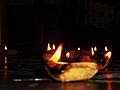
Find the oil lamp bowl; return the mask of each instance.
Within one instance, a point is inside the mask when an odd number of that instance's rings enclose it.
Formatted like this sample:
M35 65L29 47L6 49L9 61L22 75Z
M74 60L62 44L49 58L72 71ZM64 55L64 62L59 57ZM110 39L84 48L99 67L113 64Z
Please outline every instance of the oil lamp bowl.
M97 64L93 62L75 62L69 63L65 62L62 62L58 63L56 67L52 68L48 67L50 66L48 65L47 64L45 68L49 76L53 79L57 81L68 82L76 81L87 80L93 77L98 71ZM59 67L60 65L60 69Z

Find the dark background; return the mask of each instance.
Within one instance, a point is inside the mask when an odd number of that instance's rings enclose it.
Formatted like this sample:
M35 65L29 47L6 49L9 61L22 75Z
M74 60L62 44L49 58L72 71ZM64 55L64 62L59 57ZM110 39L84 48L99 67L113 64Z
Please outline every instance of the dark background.
M96 46L102 48L106 45L108 46L108 49L113 51L113 56L119 56L120 42L119 44L120 36L119 38L120 33L119 28L120 30L120 11L119 0L100 0L102 1L96 0L8 0L7 2L6 0L7 6L7 23L6 23L8 27L7 30L7 36L6 45L7 43L9 49L15 49L19 51L19 53L35 54L39 54L44 49L46 49L47 43L50 42L51 44L54 43L57 45L61 43L61 41L64 45L64 48L68 50L72 49L76 49L79 45L82 49L90 49L91 46Z

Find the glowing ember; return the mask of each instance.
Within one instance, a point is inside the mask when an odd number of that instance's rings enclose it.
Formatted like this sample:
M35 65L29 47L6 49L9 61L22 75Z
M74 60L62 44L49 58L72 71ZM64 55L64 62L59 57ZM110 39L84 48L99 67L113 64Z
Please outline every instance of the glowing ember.
M106 53L104 57L108 59L109 60L111 58L112 52L110 51Z
M48 43L47 50L48 52L51 51L50 43Z
M52 47L53 50L55 50L55 44L53 44Z
M66 55L67 60L70 56L70 52L67 52Z
M108 49L106 45L105 47L105 51L108 51Z

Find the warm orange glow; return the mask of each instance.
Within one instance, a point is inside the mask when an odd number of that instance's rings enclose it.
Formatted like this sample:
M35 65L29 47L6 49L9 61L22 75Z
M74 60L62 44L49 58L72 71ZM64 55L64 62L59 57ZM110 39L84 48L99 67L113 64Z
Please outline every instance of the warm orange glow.
M112 77L112 74L106 74L106 78L108 79L112 79L113 75Z
M55 44L53 44L52 47L53 50L55 50Z
M78 47L78 51L80 51L80 47Z
M104 57L108 59L109 60L111 58L112 52L110 51L106 53Z
M5 71L7 68L6 64L4 67Z
M91 51L92 57L94 55L94 51L92 47L91 46Z
M69 58L70 56L70 52L67 52L66 54L66 58Z
M7 64L7 57L5 55L4 59L4 63Z
M112 90L112 88L111 81L109 80L107 80L107 90Z
M105 47L105 51L108 51L108 49L106 45Z
M67 82L73 81L86 80L92 78L98 71L97 64L92 62L81 62L77 63L73 63L69 64L68 65L64 71L63 72L62 74L61 72L59 79L60 77L60 80L64 82L64 81Z
M112 79L113 77L113 76L109 71L108 69L105 69L106 74L106 78L108 79ZM111 81L109 80L107 80L107 86L107 90L112 90Z
M4 49L7 50L7 46L5 46Z
M97 47L95 45L94 50L95 51L97 51Z
M50 43L48 43L47 50L48 51L50 51L51 50Z
M60 44L57 49L53 55L50 59L52 61L56 63L57 62L60 60L62 51L62 46L64 45Z
M4 67L5 71L4 74L4 78L7 78L8 72L7 73L8 66L5 64L9 63L7 61L7 56L5 56L4 59L4 65L5 63Z
M55 64L70 64L67 62L58 62Z

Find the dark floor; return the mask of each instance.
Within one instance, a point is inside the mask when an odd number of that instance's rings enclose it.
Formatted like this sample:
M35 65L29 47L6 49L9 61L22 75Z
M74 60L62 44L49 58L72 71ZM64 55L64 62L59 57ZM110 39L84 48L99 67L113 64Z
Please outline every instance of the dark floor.
M43 75L39 73L35 73L43 71L44 73L44 63L39 60L39 58L31 57L12 56L6 56L8 57L6 61L5 60L5 56L2 56L1 54L0 65L0 90L36 90L119 90L120 80L120 68L119 70L120 65L118 64L119 62L120 61L116 59L118 58L112 58L110 65L108 66L109 72L104 71L99 71L94 77L89 80L84 81L70 82L66 83L60 82L53 80L49 77ZM42 71L39 71L40 70Z

